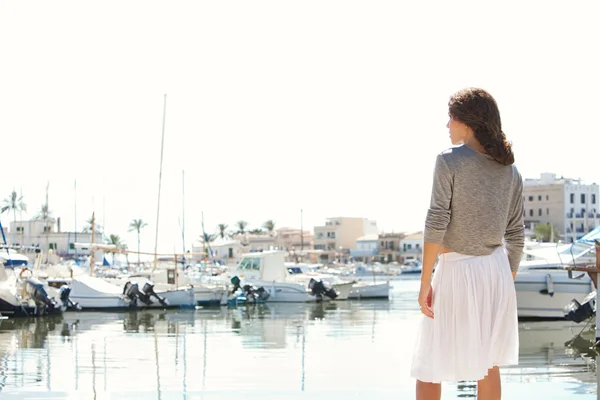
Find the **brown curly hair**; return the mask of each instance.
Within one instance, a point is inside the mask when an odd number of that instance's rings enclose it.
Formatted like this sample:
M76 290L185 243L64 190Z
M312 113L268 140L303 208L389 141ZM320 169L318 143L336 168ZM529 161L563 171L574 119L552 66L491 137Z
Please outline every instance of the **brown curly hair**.
M494 160L503 165L510 165L514 163L514 156L511 143L507 140L506 136L502 130L500 114L496 101L489 93L482 89L478 88L467 88L459 91L451 96L448 103L449 113L452 118L461 122L470 127L473 131L475 137L483 147L487 154L489 154Z

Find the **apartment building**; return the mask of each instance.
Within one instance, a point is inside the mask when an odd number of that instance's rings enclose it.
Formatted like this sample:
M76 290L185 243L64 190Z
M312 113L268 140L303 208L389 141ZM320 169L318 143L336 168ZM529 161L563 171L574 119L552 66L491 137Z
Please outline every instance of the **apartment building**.
M6 234L6 240L9 245L21 245L27 247L37 247L48 256L43 259L52 262L58 262L61 258L86 257L90 256L90 249L84 246L76 246L75 243L90 243L92 238L91 232L65 232L61 231L60 222L60 218L46 221L33 219L24 221L14 221L10 223L10 228ZM94 243L98 244L103 243L103 235L99 232L95 232ZM104 253L102 250L95 250L94 254L95 260L102 260Z
M402 262L402 248L401 243L403 238L404 239L406 235L403 233L383 233L379 235L378 242L378 249L379 261L388 263L395 261Z
M275 239L277 248L289 251L295 250L296 251L313 249L313 234L309 231L302 231L296 228L283 227L276 230Z
M417 260L422 261L423 241L423 232L417 232L407 235L400 240L402 262L410 260Z
M523 191L524 215L524 222L527 229L534 231L536 224L550 224L553 229L555 240L561 240L565 242L573 242L580 238L600 224L600 213L598 205L600 194L599 187L597 183L587 184L578 179L559 178L553 173L542 173L539 179L525 179Z
M322 262L332 261L337 258L339 259L339 254L349 254L350 249L355 248L356 240L361 237L372 234L377 235L378 231L376 222L366 218L344 217L327 218L325 224L321 226L315 226L313 235L314 249L323 251L320 256Z

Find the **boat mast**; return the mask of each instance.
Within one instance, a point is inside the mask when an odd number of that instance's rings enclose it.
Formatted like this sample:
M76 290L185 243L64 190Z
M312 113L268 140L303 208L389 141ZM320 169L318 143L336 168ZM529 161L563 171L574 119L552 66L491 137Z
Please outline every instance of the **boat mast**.
M159 220L161 190L162 170L163 161L164 139L165 128L166 106L166 100L167 96L165 93L164 97L163 116L162 133L161 142L160 159L159 178L158 191L157 212L155 234L154 258L153 273L157 266L157 248L158 242Z
M94 268L94 257L95 249L94 245L95 227L95 212L93 212L91 220L91 236L90 251L89 264L90 272L90 276L93 276Z
M182 247L184 256L185 258L185 204L185 172L186 171L182 170L182 229Z

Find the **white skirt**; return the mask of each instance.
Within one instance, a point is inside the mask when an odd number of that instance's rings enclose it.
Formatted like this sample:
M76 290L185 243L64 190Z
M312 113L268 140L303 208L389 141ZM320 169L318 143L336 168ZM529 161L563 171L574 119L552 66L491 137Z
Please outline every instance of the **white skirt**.
M439 383L443 382L472 381L483 379L494 366L517 365L518 361L519 348L516 292L505 248L500 247L488 256L472 256L451 252L440 255L439 261L432 280L434 319L422 316L412 363L411 376L424 382Z

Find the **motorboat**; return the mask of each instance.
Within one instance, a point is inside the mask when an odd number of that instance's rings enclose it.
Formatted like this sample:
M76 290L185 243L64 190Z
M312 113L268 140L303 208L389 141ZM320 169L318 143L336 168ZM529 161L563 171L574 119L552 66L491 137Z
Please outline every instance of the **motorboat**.
M515 283L519 318L542 318L561 319L565 317L564 307L573 300L582 301L591 292L595 290L594 283L589 274L573 272L569 269L575 266L589 264L591 260L595 260L595 252L593 241L600 237L600 226L573 244L560 245L556 244L542 247L538 249L532 248L524 250L524 259L520 264Z
M229 271L233 286L233 290L237 289L246 295L250 295L254 298L269 302L311 302L328 301L340 298L348 298L353 283L349 282L337 284L331 284L315 278L299 279L291 276L284 260L288 253L284 251L274 250L248 253L242 255L240 262Z
M67 286L58 291L51 291L46 283L35 277L29 264L29 258L13 249L4 246L0 251L0 314L5 317L22 317L56 315L65 311L70 300L70 288Z

